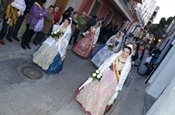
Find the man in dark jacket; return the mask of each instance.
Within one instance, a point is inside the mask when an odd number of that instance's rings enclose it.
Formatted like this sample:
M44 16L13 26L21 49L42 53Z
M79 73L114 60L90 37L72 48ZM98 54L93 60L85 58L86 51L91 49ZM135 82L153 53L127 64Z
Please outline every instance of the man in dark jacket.
M97 20L97 16L93 16L86 24L86 28L85 31L89 30L91 26L94 26L96 24Z

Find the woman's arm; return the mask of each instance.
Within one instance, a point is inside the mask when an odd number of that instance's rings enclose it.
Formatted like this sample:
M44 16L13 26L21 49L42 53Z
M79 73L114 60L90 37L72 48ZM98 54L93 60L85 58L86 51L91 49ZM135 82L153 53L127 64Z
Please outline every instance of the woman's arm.
M47 16L45 8L44 10L41 10L38 6L34 4L31 10L32 10L33 15L39 19L43 18L41 17L46 17Z
M77 89L80 90L85 86L89 84L91 81L92 83L93 78L91 77L90 77Z

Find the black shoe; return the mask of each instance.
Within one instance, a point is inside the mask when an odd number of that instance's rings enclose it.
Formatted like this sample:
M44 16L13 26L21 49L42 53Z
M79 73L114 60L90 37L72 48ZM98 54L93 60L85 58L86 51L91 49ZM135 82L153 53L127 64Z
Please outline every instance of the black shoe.
M7 37L6 38L7 40L11 42L12 42L12 39Z
M32 43L35 44L37 47L38 44L34 42Z
M25 45L21 44L21 47L24 49L26 49Z
M32 48L28 45L24 45L29 49L30 49Z
M17 41L21 41L16 37L11 37Z

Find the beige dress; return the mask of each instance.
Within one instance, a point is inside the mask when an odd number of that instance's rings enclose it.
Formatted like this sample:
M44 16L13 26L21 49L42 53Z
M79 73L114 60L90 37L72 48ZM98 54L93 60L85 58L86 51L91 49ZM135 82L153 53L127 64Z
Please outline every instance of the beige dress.
M102 79L98 82L99 81L94 81L90 83L80 90L79 94L76 97L77 102L79 103L86 113L90 113L92 115L103 115L105 111L105 109L109 101L115 92L115 89L117 85L117 81L115 77L114 73L109 67L104 71ZM124 68L125 63L121 62L117 57L116 61L116 65L118 69L118 70L122 70L123 66Z
M48 39L55 39L53 38L50 36L50 37L46 39L46 40L42 45L33 55L33 62L37 64L39 66L44 70L47 70L52 63L53 63L54 59L59 52L58 49L58 43L61 42L61 38L57 40L55 40L55 42L51 45L50 45L46 42L50 40ZM63 28L60 29L61 32L65 32L67 30ZM59 43L62 44L64 43Z

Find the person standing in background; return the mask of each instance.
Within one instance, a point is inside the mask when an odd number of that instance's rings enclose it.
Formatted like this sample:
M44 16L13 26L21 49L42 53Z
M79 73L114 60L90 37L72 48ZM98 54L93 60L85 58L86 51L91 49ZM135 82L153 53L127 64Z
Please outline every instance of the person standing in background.
M19 1L18 5L19 3L19 6L21 5L21 7L20 7L16 7L15 3L16 5L17 3L15 2L18 2L18 1L11 1L11 3L9 3L5 11L4 23L3 24L4 27L2 28L3 32L2 30L1 35L2 40L6 35L6 39L11 42L12 42L11 36L13 32L13 30L16 24L17 20L20 15L23 15L23 12L25 8L25 2L23 1Z
M62 17L63 15L62 20L60 24L62 24L64 21L66 19L70 17L71 17L71 15L74 10L74 8L70 7L62 14Z
M91 26L94 26L96 24L97 20L97 16L93 16L86 24L86 26L85 31L89 30Z
M6 34L8 27L8 22L7 24L8 19L5 19L6 12L7 6L13 1L11 0L1 0L1 14L0 12L1 17L0 20L2 21L3 19L2 26L0 33L0 43L1 45L5 45L5 44L3 40Z
M34 28L40 19L41 19L47 16L46 10L44 6L44 3L46 3L46 0L36 0L36 1L32 7L28 16L27 20L29 24L29 29L27 30L26 31L23 36L22 38L21 47L24 49L26 49L26 46L28 49L32 49L31 48L29 45L30 41L32 37L35 33Z
M78 13L74 11L72 17L72 31L74 34L75 29L78 28L78 22L77 21ZM71 40L72 42L73 35L72 35L70 40L69 43L71 46Z
M78 17L77 19L78 25L74 32L73 33L73 34L69 43L71 45L72 38L75 38L73 39L73 43L74 45L77 41L80 31L83 31L81 30L85 27L86 23L86 19L85 21L86 13L85 12L81 12L83 13L79 16Z
M4 13L5 3L4 5L5 1L4 0L0 0L0 24L3 19L4 17ZM3 39L0 39L0 44L3 45L4 45Z
M51 5L48 9L47 11L47 15L44 19L44 23L43 30L41 32L37 32L35 38L33 42L35 45L39 45L37 44L41 45L44 40L45 36L49 34L51 29L54 22L54 15L53 14L54 6Z
M18 17L16 24L12 33L12 39L13 37L16 41L20 41L18 37L18 32L24 20L28 15L30 11L31 8L36 0L25 0L26 6L26 8L24 12L24 15Z
M57 5L54 9L54 24L58 23L60 19L61 15L60 10L59 12L59 7Z

